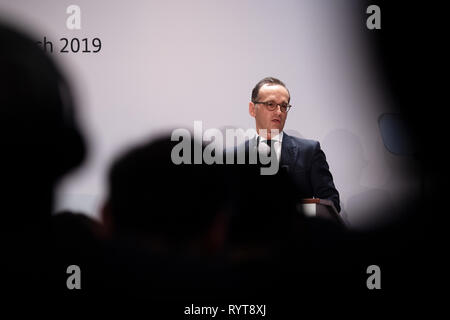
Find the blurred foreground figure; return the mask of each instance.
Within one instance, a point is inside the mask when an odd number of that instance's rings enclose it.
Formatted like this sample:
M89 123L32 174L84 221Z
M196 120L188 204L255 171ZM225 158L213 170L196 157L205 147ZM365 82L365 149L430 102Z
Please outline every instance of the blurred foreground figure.
M342 271L343 263L337 263L343 256L345 248L343 230L324 221L307 221L297 209L298 189L285 171L275 175L260 175L260 165L212 165L188 163L174 164L171 158L172 151L178 142L171 141L170 136L164 136L131 148L114 161L109 173L109 193L103 212L103 220L110 234L110 252L106 254L105 279L115 279L108 283L108 294L155 300L192 302L197 301L227 301L256 298L273 300L288 295L300 282L304 289L312 273L327 271L325 267L334 268L334 272ZM190 145L192 150L203 147L194 140ZM319 281L314 277L314 285Z
M224 182L225 167L201 164L173 164L171 157L172 148L179 142L171 141L168 136L158 138L130 149L113 163L109 176L109 190L108 199L103 211L103 220L109 231L115 254L108 255L112 274L108 277L116 280L110 283L113 292L144 298L169 299L207 297L212 289L224 286L227 282L221 273L222 261L218 262L224 247L227 218L226 212L227 192ZM189 146L203 148L200 144L194 141Z
M0 243L2 255L2 284L11 299L15 293L20 294L21 298L29 297L38 298L56 284L58 273L62 278L65 287L66 268L57 266L58 262L52 244L55 240L51 231L54 186L62 176L81 163L85 153L84 141L76 123L69 87L57 67L45 53L28 37L0 24L0 145L2 152L0 160L1 180L0 184L1 204L1 239Z

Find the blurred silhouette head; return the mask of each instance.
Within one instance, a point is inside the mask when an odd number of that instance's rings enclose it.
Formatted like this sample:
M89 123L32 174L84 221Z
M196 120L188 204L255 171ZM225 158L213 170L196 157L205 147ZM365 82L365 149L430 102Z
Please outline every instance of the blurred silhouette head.
M232 188L232 210L233 214L230 223L229 232L229 237L231 245L236 247L263 246L280 244L290 236L294 221L296 222L301 221L302 215L297 209L297 205L299 198L299 192L285 170L280 170L276 175L260 175L260 165L235 165L229 167L234 170L229 176L233 181L229 184Z
M117 159L113 164L109 174L109 198L103 214L106 224L111 226L114 234L141 234L150 239L156 239L165 246L183 246L202 237L211 230L226 202L226 190L223 183L224 177L224 166L200 164L173 164L171 157L172 148L179 143L166 136L133 148ZM195 145L200 148L199 142L192 141L190 145L193 157Z
M23 214L29 214L31 218L39 219L38 210L50 217L53 187L55 183L62 175L81 163L85 152L83 140L75 120L74 109L68 84L53 61L27 36L7 27L0 25L0 42L2 46L0 53L0 113L0 145L2 152L0 167L2 178L0 190L6 197L7 205ZM34 211L21 210L30 207Z

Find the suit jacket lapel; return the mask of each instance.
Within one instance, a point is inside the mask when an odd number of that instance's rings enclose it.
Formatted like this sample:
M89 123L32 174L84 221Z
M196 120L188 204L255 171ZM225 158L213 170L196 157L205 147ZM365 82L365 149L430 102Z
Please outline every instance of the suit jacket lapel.
M298 147L297 145L291 137L285 133L283 133L283 137L280 164L281 166L286 165L290 168L292 167L293 168L296 162L297 157L298 153Z

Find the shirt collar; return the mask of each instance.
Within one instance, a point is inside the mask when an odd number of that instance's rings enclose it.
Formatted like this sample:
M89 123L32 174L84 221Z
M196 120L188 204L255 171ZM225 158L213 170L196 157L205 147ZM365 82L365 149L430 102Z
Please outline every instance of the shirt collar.
M283 132L282 130L279 134L271 138L272 141L277 141L282 142L283 136ZM267 139L261 136L256 132L256 134L255 138L258 139L258 137L260 141L264 141L267 140Z

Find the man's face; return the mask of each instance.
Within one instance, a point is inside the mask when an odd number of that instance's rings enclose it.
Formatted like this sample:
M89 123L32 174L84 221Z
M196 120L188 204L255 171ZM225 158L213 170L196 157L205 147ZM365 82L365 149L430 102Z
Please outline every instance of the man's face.
M287 115L287 113L281 111L279 105L272 112L263 104L256 104L250 101L249 106L249 114L256 119L256 129L259 134L260 129L266 129L269 135L271 129L276 129L280 132L283 130ZM286 88L280 85L273 85L265 84L260 88L256 102L273 102L277 104L289 104L289 94Z

